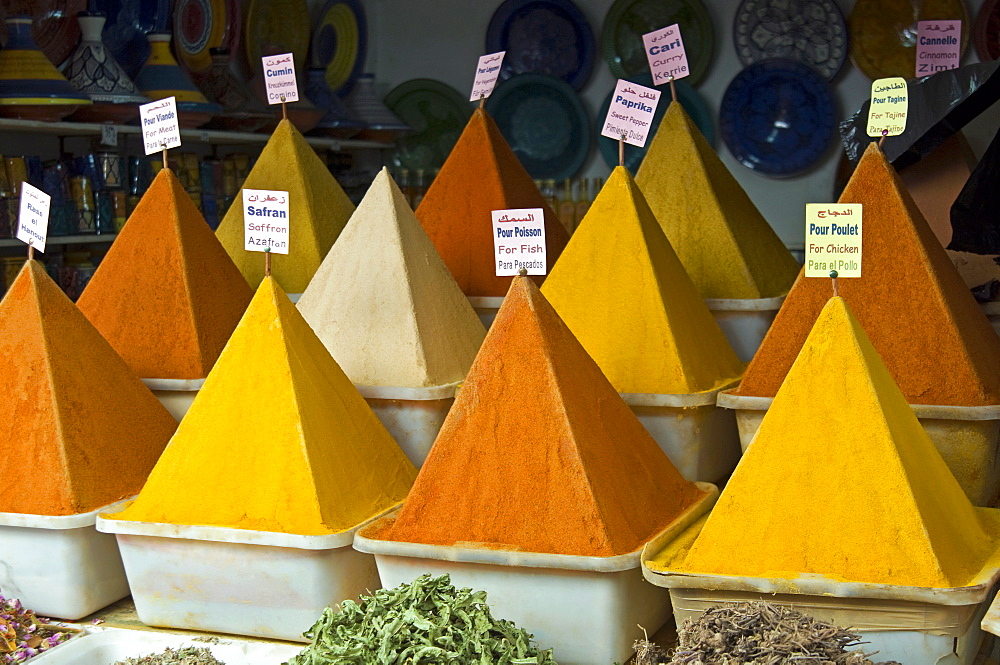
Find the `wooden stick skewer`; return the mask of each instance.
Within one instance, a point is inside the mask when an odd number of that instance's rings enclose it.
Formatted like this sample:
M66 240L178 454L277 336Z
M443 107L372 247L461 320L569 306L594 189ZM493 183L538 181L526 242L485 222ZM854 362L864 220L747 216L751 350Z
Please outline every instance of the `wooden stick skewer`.
M889 130L885 129L882 131L882 135L879 141L878 145L880 149L881 149L888 135L888 131Z
M271 255L270 248L265 249L265 277L271 276Z
M29 242L28 247L28 260L30 261L34 260L34 256L35 250L32 243Z
M168 155L168 150L166 146L166 142L162 142L162 161L164 170L169 168Z
M624 166L624 155L625 137L623 134L619 140L618 152L619 160L619 166Z
M675 84L675 80L672 76L668 79L670 88L672 101L677 103L678 99Z
M485 96L481 94L479 101L479 108L482 109L484 108L485 100Z
M281 102L282 116L283 120L288 120L287 112L286 97L282 94L280 97Z

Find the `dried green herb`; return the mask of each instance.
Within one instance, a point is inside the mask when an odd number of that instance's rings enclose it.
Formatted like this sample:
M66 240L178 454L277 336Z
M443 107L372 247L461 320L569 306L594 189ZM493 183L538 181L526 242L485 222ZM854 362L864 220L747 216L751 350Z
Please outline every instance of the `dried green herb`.
M507 620L493 618L486 603L486 593L465 588L456 590L447 574L434 578L425 574L412 583L377 591L371 596L361 596L359 604L349 600L342 602L340 613L327 608L313 627L304 634L312 643L285 665L292 665L451 665L556 665L551 650L541 651L531 644L532 635Z
M215 658L207 647L185 647L174 649L168 647L161 653L125 659L112 665L224 665L224 663Z

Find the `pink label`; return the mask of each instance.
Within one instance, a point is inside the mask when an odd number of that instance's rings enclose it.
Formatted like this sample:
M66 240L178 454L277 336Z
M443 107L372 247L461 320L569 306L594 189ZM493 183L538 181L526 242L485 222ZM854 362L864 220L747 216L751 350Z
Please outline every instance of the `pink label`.
M675 80L683 78L690 74L685 48L678 23L643 35L643 40L653 79L654 85L661 85L667 83L671 78Z
M285 54L266 56L262 57L263 70L268 104L279 104L285 102L291 103L299 100L293 55L285 52Z
M616 140L623 140L627 143L640 147L644 147L654 117L655 111L660 95L660 91L633 83L619 78L602 130L602 135Z
M478 61L475 78L470 97L470 101L477 101L483 98L489 97L493 90L498 79L505 52L504 51L494 53L481 56Z
M961 20L934 20L932 21L919 21L916 51L916 77L923 77L939 72L957 68L960 64L961 34Z

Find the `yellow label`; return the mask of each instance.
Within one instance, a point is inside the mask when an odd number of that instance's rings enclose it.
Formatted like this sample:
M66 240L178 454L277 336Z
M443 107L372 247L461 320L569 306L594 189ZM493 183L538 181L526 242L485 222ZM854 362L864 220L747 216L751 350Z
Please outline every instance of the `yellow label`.
M806 204L805 255L805 277L833 277L856 278L861 277L862 257L862 204L857 203L849 204Z
M908 90L906 80L900 76L875 80L872 84L871 99L867 128L868 136L897 136L905 130L908 105Z

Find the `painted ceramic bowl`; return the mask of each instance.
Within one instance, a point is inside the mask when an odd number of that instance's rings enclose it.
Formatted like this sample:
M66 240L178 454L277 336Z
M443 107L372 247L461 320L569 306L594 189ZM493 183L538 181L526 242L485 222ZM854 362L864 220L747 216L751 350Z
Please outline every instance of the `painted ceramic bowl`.
M208 100L186 75L175 60L170 50L171 33L150 33L148 37L150 48L150 54L136 78L136 84L140 91L152 100L157 100L172 96L175 97L179 119L179 123L182 128L191 128L200 126L222 111L221 106Z

